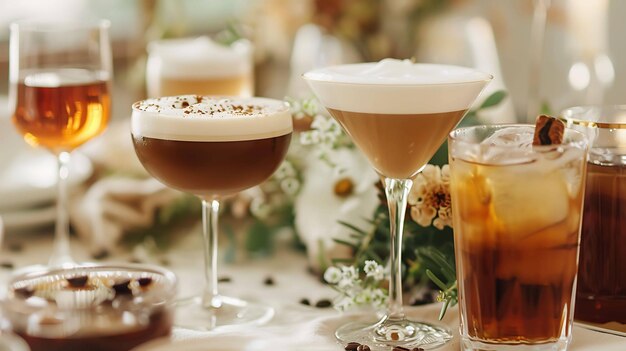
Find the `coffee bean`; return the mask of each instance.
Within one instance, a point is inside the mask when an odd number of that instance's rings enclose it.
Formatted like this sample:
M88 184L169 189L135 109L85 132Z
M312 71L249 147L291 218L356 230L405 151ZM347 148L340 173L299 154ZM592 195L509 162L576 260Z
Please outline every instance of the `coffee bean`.
M412 351L409 349L401 346L398 346L394 347L392 351Z
M326 299L322 299L316 302L315 307L320 308L327 308L332 306L332 302L330 300Z
M311 305L310 300L306 298L301 298L303 299L300 299L299 303L303 305L309 306Z
M70 278L66 278L67 281L72 288L80 288L85 286L88 280L88 276L86 275L80 275L82 276L77 276Z
M368 345L362 344L357 347L357 351L371 351L370 347Z
M19 252L23 251L23 245L20 243L12 243L8 244L8 250L11 252Z
M410 350L412 351L426 351L422 348L420 347L416 347L412 349Z
M22 287L24 288L20 288L16 289L13 291L15 295L21 298L26 299L32 296L34 293L33 289L32 289L28 287Z
M119 283L115 284L111 287L115 290L116 296L121 295L132 295L132 292L129 286L130 282L129 280Z
M218 280L219 283L228 283L232 281L232 278L227 276L222 276L224 277L219 277Z
M276 284L275 283L274 279L270 276L271 277L267 277L264 281L264 284L268 286L272 286Z
M153 279L149 277L145 277L137 279L137 281L141 287L144 287L149 285L152 283Z
M357 342L349 342L345 347L344 349L347 351L356 351L359 346L361 346L361 344Z
M0 267L4 268L5 269L12 269L14 268L14 264L10 262L2 262L1 264L0 262Z

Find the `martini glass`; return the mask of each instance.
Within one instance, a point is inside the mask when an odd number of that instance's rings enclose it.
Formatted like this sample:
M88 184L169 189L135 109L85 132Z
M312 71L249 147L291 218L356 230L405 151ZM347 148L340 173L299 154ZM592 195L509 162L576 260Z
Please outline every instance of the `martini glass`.
M345 343L354 341L369 345L373 349L388 350L390 346L433 348L443 345L452 338L451 332L445 327L408 319L404 312L402 301L401 261L403 226L407 203L407 197L413 183L412 179L425 165L445 139L448 134L459 122L486 85L492 79L491 75L462 67L430 64L417 64L407 60L386 59L376 63L366 63L334 66L311 71L304 74L304 78L320 101L340 124L368 159L376 171L381 175L389 207L391 240L390 255L391 271L389 285L389 302L385 316L374 324L355 322L342 326L336 332L336 338Z

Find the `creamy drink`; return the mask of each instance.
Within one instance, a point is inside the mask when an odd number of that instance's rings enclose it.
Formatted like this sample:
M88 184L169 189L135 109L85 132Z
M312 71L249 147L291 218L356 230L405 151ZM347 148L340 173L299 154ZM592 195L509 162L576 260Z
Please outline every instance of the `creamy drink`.
M213 95L252 96L254 83L251 50L251 44L245 40L238 41L229 46L221 45L206 37L163 40L150 43L149 48L149 56L147 64L147 85L148 95L152 97L167 96L188 94Z
M140 161L150 174L170 187L196 195L202 200L206 280L205 291L201 297L180 304L180 308L185 310L177 324L191 329L208 330L226 326L259 324L269 321L274 311L266 306L251 303L235 298L222 296L217 289L217 238L219 201L222 196L230 195L259 184L271 176L285 157L293 130L291 114L288 107L281 101L262 98L212 97L197 95L182 95L141 101L134 104L131 122L131 131L135 150Z
M380 173L394 178L403 179L410 178L429 160L439 147L440 136L444 135L454 128L467 111L463 110L439 113L419 114L378 114L343 111L329 108L328 110L345 129L363 152L367 154L374 168Z
M335 66L307 72L304 77L320 101L343 127L383 179L390 213L391 235L389 297L387 314L376 323L350 323L339 328L335 335L342 342L357 342L368 345L372 350L386 350L398 346L408 349L417 347L432 348L440 346L452 338L452 334L444 327L408 319L403 312L401 277L401 249L404 219L408 193L412 185L412 178L418 173L433 155L450 131L457 124L491 78L488 74L461 67L429 64L417 64L407 60L386 59L376 63L369 63Z

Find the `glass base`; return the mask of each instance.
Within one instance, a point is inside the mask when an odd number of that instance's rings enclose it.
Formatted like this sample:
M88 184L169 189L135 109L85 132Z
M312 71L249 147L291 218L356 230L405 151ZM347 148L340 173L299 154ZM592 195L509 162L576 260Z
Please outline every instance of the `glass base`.
M183 300L177 302L175 326L200 331L207 331L219 328L220 330L262 325L268 322L274 316L274 310L272 307L235 298L223 296L219 296L213 299L212 306L205 306L201 297L195 297Z
M569 343L568 340L560 340L555 342L532 344L515 344L491 343L473 340L465 337L461 337L461 350L464 351L566 351Z
M356 342L367 345L374 351L389 351L390 347L401 346L409 349L420 347L427 350L436 348L443 345L452 339L452 335L449 329L445 327L422 322L413 321L406 319L396 320L392 320L384 318L384 319L375 324L371 324L360 322L354 322L341 326L335 333L336 338L344 344L351 342Z

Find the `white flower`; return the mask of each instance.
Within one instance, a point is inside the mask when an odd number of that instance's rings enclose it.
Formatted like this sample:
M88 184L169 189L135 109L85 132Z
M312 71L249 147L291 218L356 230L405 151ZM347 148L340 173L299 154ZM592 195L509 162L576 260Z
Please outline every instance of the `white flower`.
M285 178L287 179L283 179L280 183L281 188L287 195L292 196L296 195L298 191L300 188L300 183L298 179L296 178Z
M358 273L358 269L353 266L342 266L341 269L342 279L348 280L351 281L355 281L359 279Z
M428 164L416 178L408 198L408 202L411 206L410 210L411 218L420 225L426 227L432 225L441 230L446 226L452 226L452 222L450 204L451 204L449 182L449 166L445 164L442 168Z
M341 148L336 150L331 150L328 155L333 163L341 166L344 172L338 172L326 162L313 153L308 154L303 163L308 167L303 171L301 187L294 201L295 225L298 235L307 248L310 264L314 269L326 265L334 258L349 258L353 256L350 247L338 244L332 239L353 240L349 235L354 232L338 221L348 222L366 231L372 230L372 224L363 219L372 217L380 202L375 184L379 179L366 160L356 149ZM347 180L350 184L338 184ZM324 261L320 263L320 256ZM336 189L336 184L341 186Z
M327 283L332 284L337 284L342 278L342 274L341 270L336 267L332 266L325 271L324 275L324 279Z
M364 269L364 273L365 271L367 277L370 278L374 279L376 281L380 281L384 279L384 272L383 267L373 260L367 260L368 261L365 261Z
M274 173L273 177L280 179L291 178L296 177L297 174L295 169L291 162L285 160Z
M336 310L343 312L349 309L354 306L354 301L351 297L344 296L335 301L333 305Z

